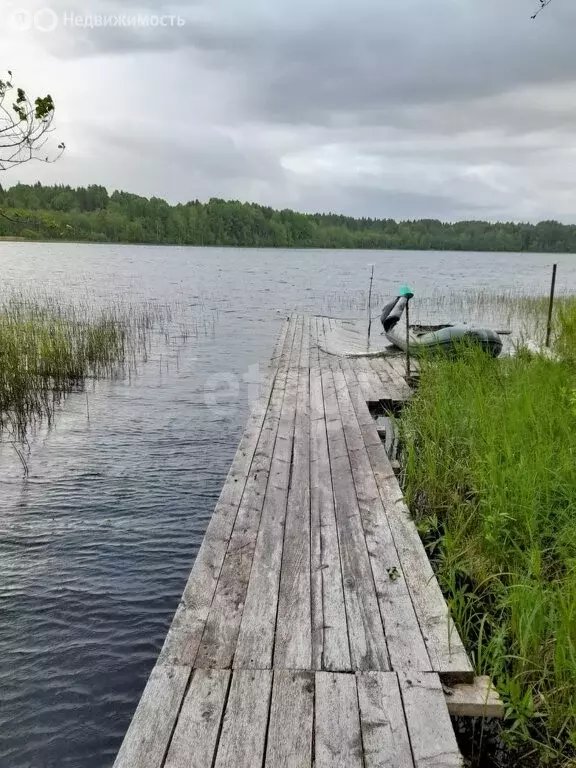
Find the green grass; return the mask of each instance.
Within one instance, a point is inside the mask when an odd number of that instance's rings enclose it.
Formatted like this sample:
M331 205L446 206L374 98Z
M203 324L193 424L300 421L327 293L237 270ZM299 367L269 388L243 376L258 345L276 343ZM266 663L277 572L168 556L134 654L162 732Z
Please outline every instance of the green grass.
M152 329L168 317L168 309L151 305L138 306L115 304L104 310L96 310L87 303L68 304L53 298L16 295L0 300L0 438L7 436L16 441L23 441L32 425L42 422L52 423L57 405L68 393L85 385L87 379L122 375L148 354Z
M508 710L504 728L506 740L543 765L576 766L576 308L568 298L558 306L554 357L518 350L516 356L494 361L477 350L466 349L455 359L428 359L422 365L420 389L401 415L405 457L404 479L406 495L461 633L479 674L492 674ZM536 301L527 308L545 329L546 300Z

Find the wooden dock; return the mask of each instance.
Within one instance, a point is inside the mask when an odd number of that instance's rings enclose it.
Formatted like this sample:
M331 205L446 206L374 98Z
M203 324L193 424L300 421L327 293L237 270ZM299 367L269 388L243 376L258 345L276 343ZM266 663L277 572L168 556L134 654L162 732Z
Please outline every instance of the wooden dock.
M391 466L367 403L402 401L409 395L401 360L333 354L339 331L325 318L293 316L283 328L260 399L253 410L164 645L115 762L115 768L307 768L383 768L449 768L462 765L450 719L444 684L472 683L474 672L454 625Z

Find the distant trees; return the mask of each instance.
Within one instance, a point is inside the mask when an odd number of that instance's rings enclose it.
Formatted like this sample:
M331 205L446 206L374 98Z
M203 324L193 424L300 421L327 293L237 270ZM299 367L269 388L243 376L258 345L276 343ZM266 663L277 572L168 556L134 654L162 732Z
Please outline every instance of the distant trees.
M121 191L109 195L105 187L93 185L76 189L66 185L46 186L37 183L33 185L18 184L8 189L0 189L0 208L7 216L0 216L0 236L18 235L36 239L61 239L94 242L107 242L252 247L450 250L459 251L505 251L576 252L576 227L548 220L535 225L520 223L490 223L479 221L448 223L433 219L396 222L391 219L354 218L335 214L304 214L289 210L276 210L264 206L214 198L205 204L196 200L172 206L160 198L147 198Z

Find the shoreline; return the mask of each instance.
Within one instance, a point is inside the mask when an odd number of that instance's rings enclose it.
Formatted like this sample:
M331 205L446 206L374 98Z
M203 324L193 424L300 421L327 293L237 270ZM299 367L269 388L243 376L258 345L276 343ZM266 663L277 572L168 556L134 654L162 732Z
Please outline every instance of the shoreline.
M423 253L460 253L464 255L473 253L484 254L521 254L551 256L576 256L576 251L486 250L472 248L458 249L400 248L402 247L388 248L336 247L302 246L256 246L204 244L166 243L134 242L95 240L84 240L57 238L51 239L31 238L12 236L0 236L0 243L7 242L47 244L57 243L81 245L179 248L212 249L269 251L339 251L383 253L390 252Z

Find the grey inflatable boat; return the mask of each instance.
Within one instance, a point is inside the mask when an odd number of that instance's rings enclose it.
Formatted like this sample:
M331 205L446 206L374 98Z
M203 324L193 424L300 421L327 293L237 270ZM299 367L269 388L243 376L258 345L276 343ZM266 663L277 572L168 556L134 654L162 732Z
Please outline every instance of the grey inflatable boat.
M463 325L445 325L426 328L411 326L409 337L410 351L415 354L428 350L434 350L452 353L462 344L468 342L479 344L483 350L493 357L498 357L502 350L503 344L500 336L493 330ZM381 319L385 334L389 341L405 352L407 348L407 340L405 327L400 327L399 322L404 313L408 299L404 296L399 296L383 308Z

